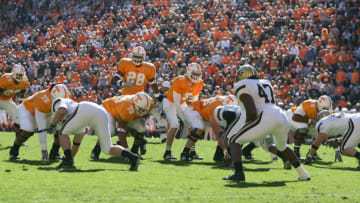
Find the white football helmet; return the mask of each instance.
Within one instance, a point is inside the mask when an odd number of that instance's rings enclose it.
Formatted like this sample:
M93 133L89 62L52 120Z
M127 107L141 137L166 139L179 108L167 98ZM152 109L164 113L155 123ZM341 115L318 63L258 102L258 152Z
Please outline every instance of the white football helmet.
M12 69L12 73L14 80L18 81L18 82L24 79L25 75L25 69L22 65L18 64L15 64L13 68Z
M146 52L144 48L140 46L138 46L134 48L131 55L132 59L132 61L136 66L140 66L143 62L144 61L146 56Z
M189 79L193 82L200 82L202 78L202 69L200 65L196 63L192 63L187 66L186 73Z
M318 115L318 120L319 120L325 117L330 115L331 114L329 110L323 110L319 112Z
M234 95L229 95L224 97L226 98L223 100L223 105L226 106L228 105L233 106L239 106L239 102L238 101Z
M332 111L332 101L330 97L325 95L324 95L320 97L319 96L318 103L317 107L318 111L327 110Z
M50 89L50 93L52 100L56 99L57 98L70 98L70 93L66 86L63 84L57 84Z
M137 92L133 98L133 101L135 109L135 112L140 116L144 116L148 113L149 113L150 108L153 101L152 97L150 97L147 93L143 92Z

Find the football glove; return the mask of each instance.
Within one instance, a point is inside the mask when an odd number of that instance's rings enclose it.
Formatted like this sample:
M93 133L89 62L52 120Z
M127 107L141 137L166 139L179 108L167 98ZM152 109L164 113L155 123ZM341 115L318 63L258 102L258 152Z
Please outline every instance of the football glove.
M340 139L342 138L331 138L333 139L329 139L326 144L327 144L327 146L336 148L341 145L342 140Z

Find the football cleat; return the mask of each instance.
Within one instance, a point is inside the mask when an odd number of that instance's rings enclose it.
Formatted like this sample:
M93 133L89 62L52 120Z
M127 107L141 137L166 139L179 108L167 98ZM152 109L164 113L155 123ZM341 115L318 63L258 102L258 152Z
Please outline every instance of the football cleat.
M245 176L243 172L238 172L240 173L234 173L233 175L227 176L221 179L225 180L228 180L240 182L244 182L245 180Z
M312 165L312 158L308 157L304 160L304 164L307 165Z
M195 159L199 160L203 160L203 157L199 156L196 152L197 151L190 151L190 158L194 160Z
M96 149L93 149L90 158L91 156L91 159L95 160L99 160L99 156L101 151Z
M186 153L182 152L181 155L181 161L192 161L192 158L191 158L189 153Z
M145 137L140 145L140 151L141 155L145 155L147 150L146 149L147 139L146 141Z
M16 160L20 158L19 155L18 157L19 152L13 149L15 148L11 147L9 154L9 159L12 160Z
M163 156L164 159L167 160L176 160L177 158L176 157L172 155L171 151L165 151L164 155Z
M286 170L290 170L291 168L291 163L289 161L285 161L287 162L284 162L284 164L283 168Z
M62 157L59 152L55 153L50 153L49 158L51 160L59 160L63 159L63 155Z
M313 157L314 160L321 160L323 159L316 154L318 153L315 153L315 155Z
M303 177L299 177L298 180L301 181L307 181L311 180L310 176L305 176Z
M75 169L74 162L73 160L63 160L57 167L56 165L56 169Z
M47 150L43 150L41 151L42 155L42 160L43 162L47 162L49 160L48 155L48 151Z
M136 171L138 168L140 161L140 156L136 155L134 156L129 158L130 165L130 169L128 170L132 171Z

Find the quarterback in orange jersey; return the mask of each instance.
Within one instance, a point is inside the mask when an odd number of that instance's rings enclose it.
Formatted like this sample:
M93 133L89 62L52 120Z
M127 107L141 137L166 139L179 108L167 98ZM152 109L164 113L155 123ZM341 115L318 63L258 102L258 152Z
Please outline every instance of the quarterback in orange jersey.
M121 59L118 65L118 73L123 79L123 83L124 87L122 90L122 94L125 95L135 94L139 92L143 92L147 84L149 83L156 97L158 96L159 92L155 79L156 68L152 63L144 62L146 56L146 52L144 48L140 46L134 48L131 55L131 59L129 58L125 58Z
M19 93L21 98L23 98L25 92L29 85L29 84L28 80L26 76L24 67L21 65L16 64L12 69L12 72L3 74L0 78L0 109L4 109L11 117L14 122L14 127L16 134L18 134L20 130L19 125L19 121L16 114L17 109L17 105L15 103L12 99L12 98L15 94Z
M143 92L139 92L133 95L125 95L112 97L107 99L103 101L102 105L108 113L110 131L111 135L117 134L119 137L119 144L128 149L128 145L126 139L126 135L129 131L134 137L134 143L132 147L131 152L138 154L140 144L142 144L144 136L146 132L145 125L145 121L143 118L147 116L154 107L154 100L147 93ZM100 150L100 146L101 145L97 144L92 151L91 158L96 160L99 159ZM143 152L140 154L144 154Z
M167 133L167 143L166 150L163 157L167 160L176 159L171 153L171 148L174 138L179 127L179 121L177 117L178 116L184 120L184 111L187 106L186 102L190 99L193 101L197 101L200 93L202 91L204 84L201 78L202 76L202 70L200 65L196 63L192 63L187 66L186 75L177 77L173 80L172 84L166 94L166 98L164 98L162 102L164 111L170 126L170 127Z
M318 119L318 113L323 110L327 110L332 111L332 101L330 97L325 95L323 95L317 100L307 100L305 101L297 108L292 117L292 121L290 124L294 126L295 131L294 138L294 150L296 154L297 157L300 158L300 147L301 145L304 141L305 137L308 132L309 128L309 126L315 126L316 123ZM312 147L317 147L313 145Z
M185 119L189 124L192 130L189 136L185 147L181 155L181 161L190 161L198 156L195 151L191 151L191 149L198 139L201 139L203 135L206 123L214 128L217 127L213 125L216 123L214 113L215 109L219 106L223 106L227 105L238 106L239 104L235 96L231 95L226 96L218 96L207 99L192 102L189 106L185 108L184 113ZM218 139L220 147L224 150L226 150L225 146L221 139Z
M13 146L10 151L10 159L13 160L18 159L19 149L22 144L30 137L33 135L34 131L35 123L38 129L37 132L39 132L39 138L42 149L42 161L48 161L47 142L47 120L50 120L51 112L51 104L53 99L58 98L70 98L70 93L65 85L61 84L53 84L49 89L43 90L25 99L22 104L20 104L17 110L17 114L19 119L20 128L20 132L16 138ZM59 144L57 139L55 144L55 141L49 157L55 159L58 156Z

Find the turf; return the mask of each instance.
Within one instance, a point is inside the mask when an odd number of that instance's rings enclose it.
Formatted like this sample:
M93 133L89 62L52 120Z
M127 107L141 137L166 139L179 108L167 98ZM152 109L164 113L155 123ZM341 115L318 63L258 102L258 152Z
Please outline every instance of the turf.
M310 173L312 177L312 181L302 182L297 181L297 174L295 170L282 170L282 162L270 162L270 155L259 148L253 151L256 161L245 161L246 183L237 183L221 180L221 178L232 173L232 169L225 169L222 163L216 163L212 161L216 143L212 141L198 141L197 146L197 152L205 158L201 161L186 162L176 161L164 161L162 157L166 144L160 144L160 139L149 139L148 151L140 165L137 172L128 171L129 164L121 158L108 156L102 153L99 161L92 161L89 156L92 148L96 141L96 136L86 136L75 159L75 164L78 170L70 172L60 172L54 169L59 162L42 163L40 160L41 156L40 147L37 134L26 142L30 147L22 147L20 153L21 159L14 162L8 160L9 147L13 144L14 134L1 132L0 137L0 202L80 202L84 201L99 202L290 202L360 202L359 188L360 171L355 170L357 163L356 159L343 156L344 162L333 163L334 151L326 147L321 147L318 154L325 160L305 167ZM185 142L184 140L175 140L173 148L174 155L179 157ZM310 146L303 146L301 151L304 156ZM52 139L50 135L48 141L50 150ZM128 143L132 143L131 137Z

